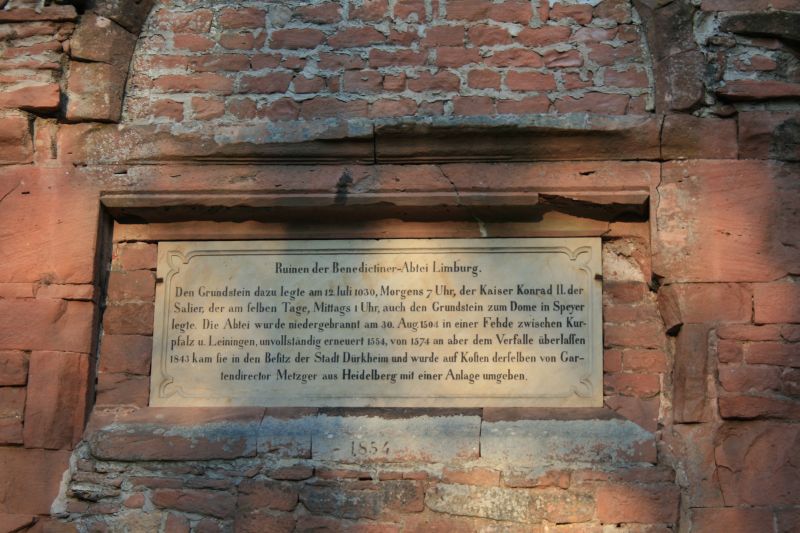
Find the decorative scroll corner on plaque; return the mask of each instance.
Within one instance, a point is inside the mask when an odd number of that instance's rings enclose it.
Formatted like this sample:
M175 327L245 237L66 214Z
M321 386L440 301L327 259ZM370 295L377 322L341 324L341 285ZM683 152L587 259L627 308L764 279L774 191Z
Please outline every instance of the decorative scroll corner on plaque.
M174 378L171 377L164 380L159 386L159 398L168 398L173 396L177 394L183 396L182 392L181 387L174 383Z
M583 398L590 398L593 396L594 386L588 378L585 378L573 386L573 393L577 396Z
M167 253L167 263L169 267L169 271L167 275L175 274L180 272L181 266L188 263L188 259L184 257L184 256L181 252L173 250L169 250Z
M580 262L579 266L588 266L592 258L592 248L588 246L582 246L572 251L571 259L574 261Z

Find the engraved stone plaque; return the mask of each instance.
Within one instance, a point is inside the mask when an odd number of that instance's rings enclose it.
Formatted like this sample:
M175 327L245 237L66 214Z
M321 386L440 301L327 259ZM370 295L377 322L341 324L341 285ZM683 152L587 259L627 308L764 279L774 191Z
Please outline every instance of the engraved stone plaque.
M150 405L157 406L407 406L411 407L552 406L602 406L601 259L599 238L556 239L437 239L203 242L160 242Z

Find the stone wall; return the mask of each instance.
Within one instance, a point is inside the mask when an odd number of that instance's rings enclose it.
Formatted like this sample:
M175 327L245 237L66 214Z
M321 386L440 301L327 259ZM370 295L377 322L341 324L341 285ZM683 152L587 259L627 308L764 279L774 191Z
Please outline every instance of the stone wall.
M798 359L800 355L799 153L800 89L797 51L800 3L795 0L618 0L561 2L464 0L226 3L99 0L75 6L10 0L0 12L0 425L0 531L473 531L790 532L800 528ZM382 238L388 237L600 236L604 244L604 408L596 410L485 409L159 409L147 407L155 242L170 239Z

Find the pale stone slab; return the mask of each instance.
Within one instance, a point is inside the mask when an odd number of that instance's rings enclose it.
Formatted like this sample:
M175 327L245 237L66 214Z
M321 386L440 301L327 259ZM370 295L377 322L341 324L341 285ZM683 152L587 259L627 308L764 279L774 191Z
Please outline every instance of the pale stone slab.
M481 419L477 416L451 416L435 417L425 416L409 418L391 419L376 417L335 417L321 416L314 425L312 441L312 458L316 460L327 460L346 463L445 462L451 462L478 459Z
M592 464L617 465L641 462L646 455L646 449L654 443L654 435L629 420L530 420L491 422L482 424L481 437L481 457L489 463L519 466L542 466Z
M434 239L202 242L161 242L158 253L158 277L150 405L162 406L214 406L237 405L294 406L411 406L415 407L548 406L602 406L601 252L599 238L557 239Z

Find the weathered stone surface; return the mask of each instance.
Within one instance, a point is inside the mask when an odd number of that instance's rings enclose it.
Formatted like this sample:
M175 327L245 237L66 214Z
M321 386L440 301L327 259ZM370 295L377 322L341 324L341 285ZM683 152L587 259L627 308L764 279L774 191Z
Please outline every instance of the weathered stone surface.
M51 503L57 494L62 475L67 468L70 454L68 451L52 451L7 447L1 447L0 452L0 470L2 477L0 484L0 512L39 515L49 515Z
M97 368L100 372L123 373L142 375L149 375L151 360L152 338L147 336L133 335L104 335L101 342L100 355Z
M84 180L74 174L74 169L59 167L48 169L24 167L5 167L0 170L0 198L3 198L0 210L0 227L15 229L0 233L0 248L7 257L14 257L14 261L0 261L0 282L29 282L81 284L92 284L94 277L95 244L98 232L99 207L95 193L85 185ZM10 130L0 125L0 137Z
M136 36L109 19L92 14L88 14L82 18L70 40L70 53L71 57L85 61L106 63L115 65L123 69L128 69L136 41Z
M296 507L299 500L299 494L295 486L289 484L255 480L245 480L238 487L237 512L251 512L266 508L281 511L291 511Z
M800 25L800 13L793 13L785 11L774 11L770 12L754 12L743 14L735 14L724 17L720 24L720 30L745 35L773 37L796 42L800 41L797 29Z
M600 521L607 524L630 523L658 523L673 524L677 522L680 496L680 491L676 485L668 484L610 484L599 487L596 494L597 504L597 516Z
M775 280L796 269L800 256L798 228L800 213L795 207L800 187L795 178L797 170L792 164L751 161L690 161L664 164L662 183L658 187L653 264L654 272L670 281L689 281L715 282Z
M0 531L6 531L10 532L23 531L29 526L33 525L37 521L35 516L19 514L10 514L0 513Z
M86 437L93 455L101 459L129 461L168 460L194 460L227 459L255 456L256 450L256 435L263 410L256 408L196 409L167 409L149 408L109 420L98 417L92 421Z
M738 121L739 157L745 159L775 159L789 161L800 161L800 113L789 112L750 111L738 113Z
M26 405L25 418L24 439L26 447L55 449L68 448L78 442L83 429L85 419L89 381L89 357L85 354L37 351L31 354L28 389L36 393L30 394Z
M702 118L684 114L669 114L665 119L662 134L662 158L666 160L673 159L690 159L694 158L717 159L736 159L738 154L736 121L728 119Z
M739 284L671 284L660 288L658 296L660 310L668 331L681 324L717 322L750 322L752 313L752 298L749 288Z
M116 303L120 303L128 301L137 301L152 302L155 298L155 273L148 270L139 270L130 272L118 271L111 272L109 275L108 290L107 294L108 300Z
M132 376L127 374L99 372L96 388L96 405L110 406L111 405L133 405L139 407L147 407L150 390L150 379L146 376Z
M275 454L280 457L311 458L312 448L312 436L316 418L312 417L290 418L286 419L270 416L265 416L259 428L258 435L258 449L259 453Z
M22 387L0 387L0 444L23 444L23 418L26 395L26 389Z
M704 82L706 66L705 57L701 51L691 50L665 58L657 67L656 88L658 97L663 99L665 109L677 111L686 111L698 106L702 101L705 94L705 86Z
M715 462L715 450L716 424L677 424L664 434L664 444L670 455L677 461L676 470L684 473L693 490L683 492L687 504L691 507L707 507L724 505L717 472L717 466Z
M131 271L146 269L154 270L156 268L157 254L157 245L148 243L120 243L115 246L112 257L112 267L122 270Z
M641 451L654 441L653 435L631 421L618 420L530 420L489 422L482 425L481 438L481 457L492 464L503 465L508 464L538 466L587 463L622 464L644 460Z
M11 88L4 91L0 96L0 108L16 109L15 108L36 112L45 112L54 111L58 108L60 101L60 86L56 83L31 85L19 88Z
M715 456L725 504L729 506L753 506L794 505L800 493L800 470L798 458L800 451L800 428L793 424L784 424L765 422L726 424L720 431Z
M103 0L97 2L93 10L99 15L113 20L133 34L138 35L155 1L156 0Z
M330 460L347 463L394 462L437 462L448 463L478 458L479 452L480 418L475 416L422 417L387 419L376 417L336 417L320 416L313 427L312 440L313 460Z
M391 480L378 483L354 481L345 481L321 482L303 486L300 492L300 500L312 514L332 516L353 519L367 518L376 519L386 510L392 510L408 512L421 512L425 506L423 487L419 482L407 480Z
M133 335L148 336L153 334L154 307L152 303L126 303L128 304L111 305L106 308L103 317L103 326L106 333L113 335Z
M155 507L173 509L186 512L213 516L219 518L228 518L234 514L237 499L231 494L226 492L183 489L185 490L169 489L158 489L153 492L152 501Z
M708 374L708 344L709 326L702 324L687 324L682 327L677 339L675 349L673 407L673 416L676 422L698 422L706 420L710 415L707 402Z
M13 116L0 117L0 163L5 164L20 164L31 163L33 156L33 143L27 118L23 116ZM8 185L4 180L0 180L0 190L4 190L4 196Z
M67 81L67 101L66 118L75 121L103 121L118 122L121 116L123 95L127 72L116 66L104 63L86 63L71 61Z
M792 282L780 282L767 284L753 284L754 294L754 321L759 324L773 323L800 322L800 284Z
M800 96L800 83L791 83L779 81L761 80L732 80L725 83L726 84L716 90L716 94L724 99L732 101L755 101L796 98Z
M719 397L719 404L720 416L727 419L742 419L771 418L789 420L795 420L800 418L800 402L791 400L781 397L745 395Z
M721 507L712 507L710 508L700 508L692 509L691 517L692 521L692 530L701 533L714 533L720 531L737 531L750 532L769 531L773 526L773 515L770 508L743 508Z
M19 351L6 351L0 351L0 386L16 386L25 385L27 381L29 361L28 356L25 352Z
M29 300L0 300L0 349L39 350L90 353L94 308L90 302L69 302L61 300Z
M425 503L427 507L437 512L515 522L529 522L532 518L531 510L534 501L528 492L495 487L479 487L463 485L439 484L428 489L425 496Z

